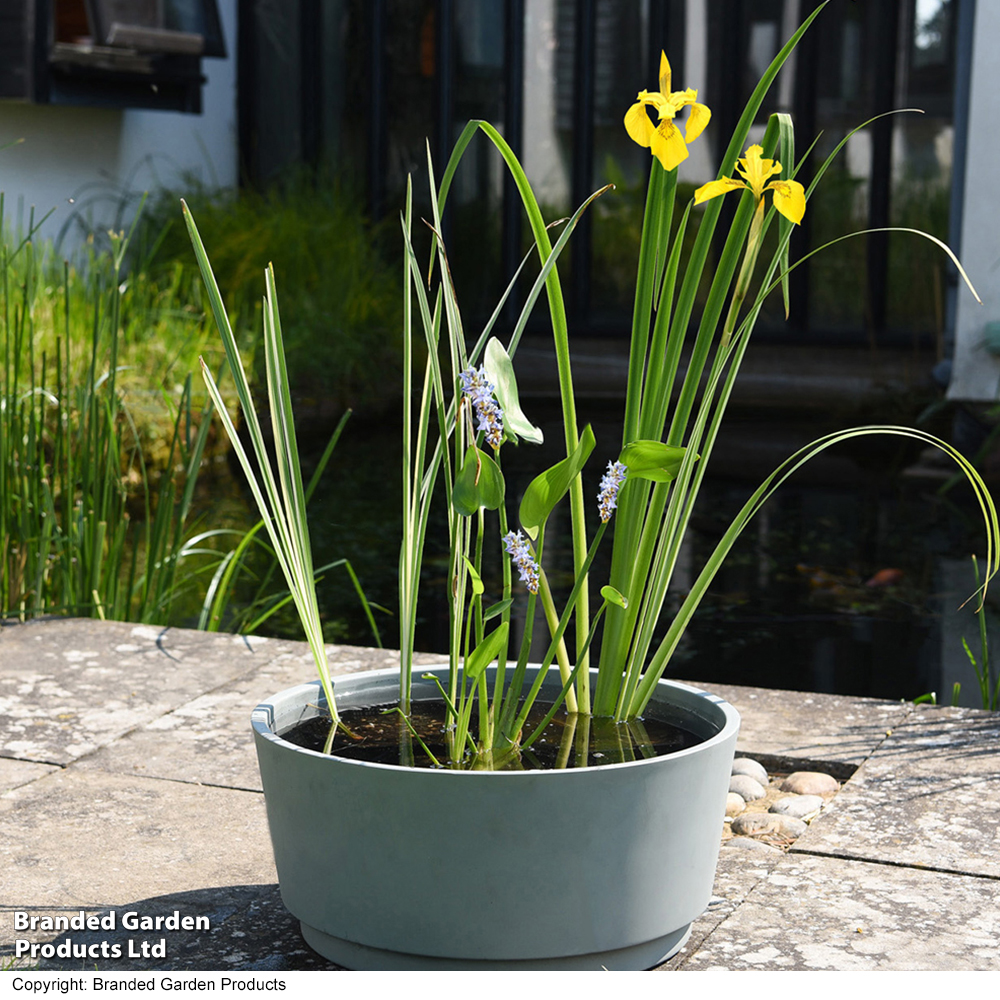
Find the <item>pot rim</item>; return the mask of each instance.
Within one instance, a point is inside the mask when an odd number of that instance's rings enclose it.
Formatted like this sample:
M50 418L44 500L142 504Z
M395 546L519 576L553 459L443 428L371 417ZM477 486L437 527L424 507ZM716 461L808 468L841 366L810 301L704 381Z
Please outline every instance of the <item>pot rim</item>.
M319 679L290 687L277 693L269 700L259 703L251 714L251 726L256 735L288 750L344 765L385 770L393 773L408 772L452 778L488 775L506 779L551 780L558 776L582 776L592 773L610 773L617 769L655 765L659 762L676 760L702 752L729 739L740 727L740 716L736 709L723 698L695 686L671 679L661 678L657 684L657 690L666 687L705 699L723 713L725 722L715 734L688 748L649 758L606 764L593 768L538 769L523 771L501 770L454 770L450 768L434 768L416 767L338 757L305 748L285 740L273 731L275 699L301 699L304 704L325 704ZM397 668L342 675L333 679L334 683L359 679L381 680L399 677ZM422 671L448 670L447 664L420 666ZM529 675L538 669L537 665L528 664ZM558 677L558 667L552 666L549 671ZM596 667L591 669L592 678L597 676Z

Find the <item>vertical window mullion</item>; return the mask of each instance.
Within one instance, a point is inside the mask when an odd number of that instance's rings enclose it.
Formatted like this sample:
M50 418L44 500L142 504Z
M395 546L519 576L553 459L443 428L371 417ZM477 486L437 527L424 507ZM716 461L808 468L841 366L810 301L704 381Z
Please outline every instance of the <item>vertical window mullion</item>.
M674 86L678 86L688 79L685 72L686 14L684 0L650 0L648 11L647 66L641 80L658 80L661 51L665 52L670 62ZM702 99L707 98L703 83Z
M260 84L256 46L256 31L259 30L255 20L253 0L239 0L237 23L237 54L239 70L239 84L237 88L237 124L239 155L242 166L240 184L256 179L258 173L257 150L257 126L258 122L257 95Z
M816 134L816 115L818 94L819 32L807 31L799 44L795 70L796 74L793 112L796 138L796 155L799 159ZM808 259L791 274L789 282L789 323L794 329L803 330L809 327L809 288L811 259ZM800 225L793 227L790 243L790 257L792 261L800 260L806 255L811 244L811 214L807 211ZM815 154L811 154L803 165L799 180L807 187L815 165Z
M520 160L523 145L524 73L524 0L505 0L504 126L506 140ZM503 187L502 264L505 283L513 276L520 262L522 215L521 201L512 175L505 169ZM505 307L505 320L511 327L516 321L520 308L517 294L512 292Z
M656 79L661 51L666 51L667 42L665 20L665 5L661 3L651 3L649 7L648 20L648 30L646 60L646 72L643 76L642 80ZM673 68L675 55L673 51L666 52Z
M368 149L368 186L369 212L373 220L379 220L384 213L386 192L387 137L386 70L385 50L386 38L386 0L370 0L365 6L368 16L369 68Z
M454 0L437 0L435 11L435 46L436 90L434 158L435 181L439 184L451 153L452 141L452 126L454 103L454 69L455 55L454 32ZM451 245L451 212L442 219L442 237L447 248Z
M952 176L951 180L948 243L957 253L961 252L965 194L965 179L968 144L968 131L971 85L973 37L975 21L975 0L961 0L957 3L955 30L955 78L953 112L954 136ZM945 357L953 356L959 280L957 269L950 262L947 266L947 278L945 308Z
M596 0L577 0L577 10L574 67L575 97L573 108L573 125L571 203L570 209L574 211L590 195L593 178L594 141L594 72L596 12ZM572 267L572 313L575 323L585 322L590 306L590 278L592 239L592 228L589 213L584 213L570 243Z
M29 70L30 83L28 91L33 101L39 103L48 103L50 99L50 86L48 56L53 31L52 18L52 4L40 2L33 5L33 19L29 24L30 55ZM32 5L29 5L29 14L32 14Z
M873 112L878 114L893 110L895 97L897 57L899 42L899 9L897 4L873 4L875 22L873 36L874 65ZM890 224L893 120L884 118L872 124L872 146L869 206L869 229L884 228ZM867 238L867 301L870 335L876 335L885 329L888 285L888 233L872 233Z
M319 161L321 142L321 115L323 95L322 62L322 20L319 0L300 0L300 88L301 128L301 158L305 163L314 164Z

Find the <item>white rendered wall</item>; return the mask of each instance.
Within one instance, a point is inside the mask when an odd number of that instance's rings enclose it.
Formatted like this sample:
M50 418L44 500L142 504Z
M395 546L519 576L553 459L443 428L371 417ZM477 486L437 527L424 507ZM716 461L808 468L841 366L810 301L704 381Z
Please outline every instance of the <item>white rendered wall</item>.
M524 61L524 95L531 95L524 103L522 164L540 203L558 204L567 197L570 187L569 163L560 150L556 128L555 66L556 58L555 0L530 0L525 6L524 31L525 46Z
M954 365L948 396L952 400L996 401L1000 387L1000 359L988 353L983 346L984 326L1000 319L1000 187L997 183L997 172L1000 159L1000 65L996 57L996 41L1000 36L1000 4L991 0L981 0L976 4L973 49L962 236L958 254L984 303L980 306L962 283L957 298Z
M673 78L671 86L675 90L694 89L698 91L699 100L711 107L711 96L707 87L707 8L703 0L687 0L685 22L684 79ZM712 132L707 132L690 146L688 158L681 163L678 170L678 179L683 182L700 184L715 178L722 150L713 150Z
M22 139L18 145L0 151L0 189L4 192L6 221L16 223L19 207L26 224L29 207L35 206L36 219L55 206L55 210L42 233L55 238L76 208L90 206L96 222L114 221L114 209L123 191L135 193L159 187L178 187L189 174L212 186L235 186L238 180L236 97L236 0L218 0L228 55L227 59L203 59L202 70L207 79L202 95L203 112L199 115L169 112L38 105L0 100L0 146ZM74 226L72 239L80 238Z

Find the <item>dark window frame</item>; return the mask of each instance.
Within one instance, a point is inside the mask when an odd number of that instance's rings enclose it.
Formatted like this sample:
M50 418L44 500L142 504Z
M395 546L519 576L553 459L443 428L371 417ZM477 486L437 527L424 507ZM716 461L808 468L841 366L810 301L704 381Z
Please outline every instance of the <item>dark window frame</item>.
M866 237L863 287L852 291L865 297L862 321L855 327L827 328L810 301L810 265L807 260L792 276L789 322L777 326L761 325L758 337L777 343L799 341L806 330L812 343L897 346L929 343L932 335L888 328L889 241L882 235ZM364 171L370 216L378 221L394 210L386 201L387 156L390 145L387 94L390 70L385 49L391 5L387 0L366 0L355 26L364 39L366 92L362 97L366 110ZM706 1L709 42L709 79L705 81L717 135L731 135L746 99L743 48L747 5L742 0ZM573 111L570 198L575 207L594 190L594 79L595 21L599 0L565 0L573 15ZM875 54L874 68L866 79L872 115L893 109L900 99L896 92L901 39L913 0L874 5L867 43ZM454 129L453 17L461 5L455 0L434 0L434 121L427 124L437 165L446 162ZM571 242L564 286L570 322L575 335L625 337L630 317L592 318L589 281L574 278L591 274L593 247L591 218L585 214ZM505 43L503 132L517 154L524 148L524 0L504 0ZM651 0L648 6L649 25L647 63L638 76L641 81L656 78L661 47L670 51L675 80L685 80L683 60L686 4L681 0ZM816 30L806 33L796 54L793 112L802 151L816 131L820 98L818 64L824 36ZM866 222L868 229L886 227L891 221L893 120L873 125ZM315 84L324 56L320 45L302 46L301 78L297 92L303 135L299 160L312 161L322 148ZM249 180L253 181L254 109L242 79L258 70L247 56L253 0L240 0L240 118L241 152ZM501 216L501 263L505 275L513 274L523 254L524 222L519 196L509 176L504 182ZM793 235L792 258L801 258L809 249L810 213ZM956 107L967 58L953 29ZM321 0L297 0L304 26ZM815 154L806 161L800 176L807 184L819 161ZM513 321L519 306L512 295L504 317ZM954 0L960 13L972 0ZM734 204L726 204L722 221L735 210Z
M215 0L194 0L201 7L195 18L198 24L180 24L173 28L167 23L170 19L168 9L160 3L149 0L83 0L98 44L109 46L133 47L152 52L173 53L225 58L226 50L219 12ZM132 34L123 37L121 29L132 29ZM142 9L156 7L157 14Z
M176 51L180 47L205 49L205 53L225 52L216 0L201 0L212 36L207 47L192 33L168 32L163 36L170 51L157 51L155 31L140 48L105 43L106 37L93 38L95 21L92 16L97 0L69 0L69 19L87 26L91 35L59 39L56 26L66 19L67 9L57 14L57 0L24 0L11 5L7 15L5 37L0 40L0 55L5 71L0 79L0 97L45 104L201 112L201 89L205 81L201 71L201 53Z

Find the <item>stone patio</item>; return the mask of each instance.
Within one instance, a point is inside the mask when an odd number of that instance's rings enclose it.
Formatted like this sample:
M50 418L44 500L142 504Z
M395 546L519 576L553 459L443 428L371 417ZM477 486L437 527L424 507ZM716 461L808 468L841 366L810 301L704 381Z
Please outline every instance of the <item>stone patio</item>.
M15 930L15 917L99 915L107 911L208 916L211 929L168 931L166 956L128 956L130 942L159 941L164 933L123 930L70 932L75 943L118 942L124 957L80 960L41 959L44 969L299 970L334 968L305 945L278 892L249 723L251 707L271 693L313 677L306 644L109 622L53 619L0 626L0 855L4 871L0 916L0 960L10 960L14 938L57 943L67 935L49 930ZM744 717L738 752L761 761L771 772L823 769L845 784L787 853L755 842L749 849L731 841L722 848L713 899L683 950L663 970L1000 970L1000 715L976 710L704 684L733 703ZM396 665L389 651L333 646L330 655L334 675Z

